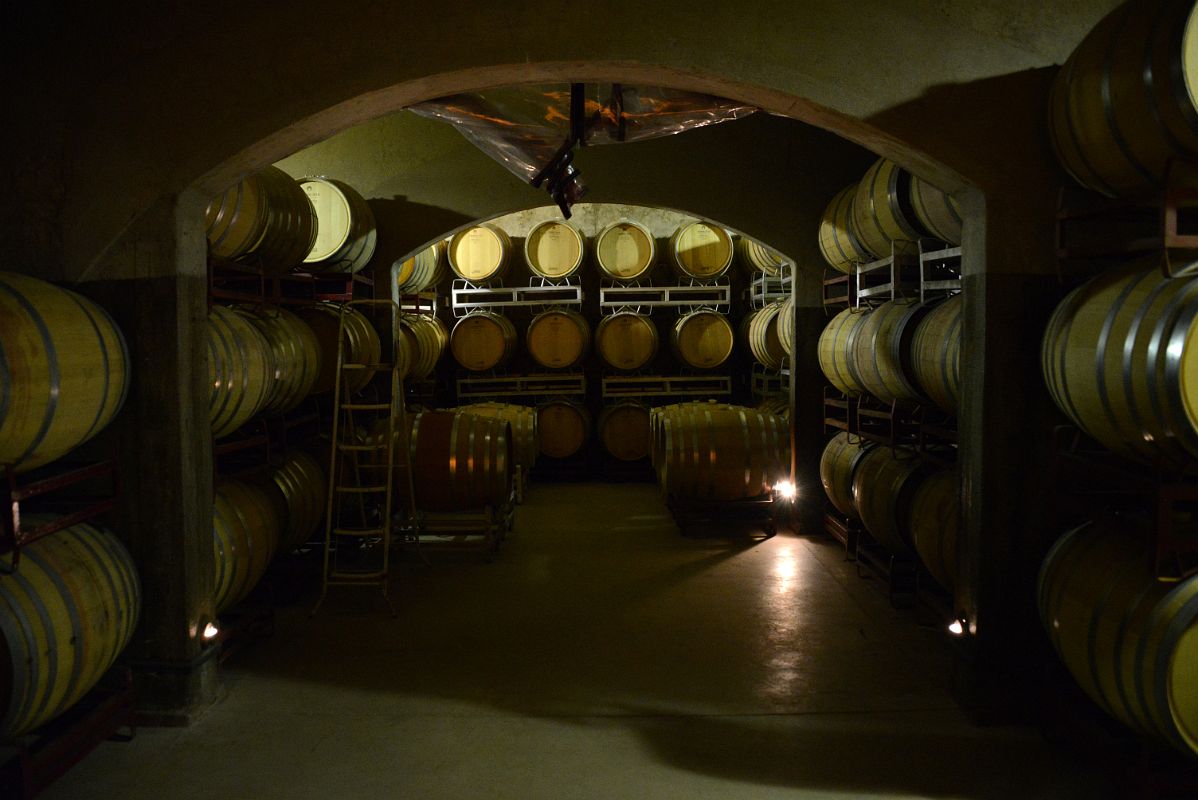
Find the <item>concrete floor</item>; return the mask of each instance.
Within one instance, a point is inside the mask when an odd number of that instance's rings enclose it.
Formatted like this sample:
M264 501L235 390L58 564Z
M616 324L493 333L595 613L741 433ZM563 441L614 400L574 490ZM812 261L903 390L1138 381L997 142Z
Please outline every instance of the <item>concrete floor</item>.
M1107 789L1028 730L973 728L944 691L949 660L941 632L918 627L911 613L892 610L878 588L859 578L833 541L782 535L760 543L745 537L688 539L679 535L653 487L645 485L544 485L533 487L499 559L493 564L442 554L429 565L404 557L395 594L399 618L390 618L376 593L342 588L312 621L303 607L283 609L275 636L232 659L225 671L228 696L190 729L142 729L132 743L107 743L48 791L46 798L510 798L858 798L862 797L1101 798Z

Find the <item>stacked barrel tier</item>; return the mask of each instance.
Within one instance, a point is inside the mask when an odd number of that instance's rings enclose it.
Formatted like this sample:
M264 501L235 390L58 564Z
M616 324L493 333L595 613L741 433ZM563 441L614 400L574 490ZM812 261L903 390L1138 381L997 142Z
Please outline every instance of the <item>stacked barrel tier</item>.
M548 220L537 225L530 230L524 242L524 253L525 261L531 273L552 281L564 280L578 272L584 262L586 254L586 241L578 229L566 222Z
M210 394L210 414L214 436L218 438L230 435L264 409L274 390L275 363L270 344L260 330L245 316L230 308L215 306L209 312L207 334L208 367Z
M711 402L681 404L658 409L656 444L659 451L654 460L661 488L666 495L679 499L707 500L723 502L763 496L769 493L773 486L788 476L790 459L787 423L779 417L748 408Z
M540 450L540 435L538 425L538 414L535 408L511 403L489 402L480 402L448 410L485 417L490 417L506 420L511 426L513 464L520 467L526 475L535 463Z
M780 341L778 320L784 304L779 300L751 312L742 319L741 336L747 350L754 360L769 369L780 369L787 354Z
M914 378L911 360L911 345L919 322L927 312L927 307L912 299L897 299L885 303L869 312L853 334L851 350L848 356L853 364L852 370L864 391L886 403L912 403L921 400L921 394Z
M494 369L507 363L514 353L518 339L517 333L511 321L504 315L488 311L474 311L459 319L450 333L449 344L452 355L459 365L471 371L484 371Z
M240 261L259 268L266 274L283 274L301 266L316 241L318 229L316 213L304 190L297 181L275 166L267 168L244 179L211 202L206 209L206 232L210 253L221 258Z
M818 241L820 250L826 262L834 269L845 274L851 274L854 264L864 263L872 260L872 255L860 239L854 227L853 216L853 201L858 188L855 183L846 187L836 194L823 213L820 224Z
M853 357L859 332L869 316L868 310L849 308L840 312L832 318L821 333L818 343L818 359L823 374L834 387L846 395L856 397L866 392L865 385L857 371L856 362Z
M776 415L789 422L790 416L790 399L788 395L766 397L756 406L756 410L766 413Z
M370 320L355 308L331 303L322 303L314 305L298 307L295 312L311 329L315 335L320 347L320 368L312 389L313 393L331 392L336 386L338 367L340 328L344 325L345 346L340 354L344 363L359 364L366 368L351 371L346 378L346 388L350 393L359 391L369 383L376 370L369 365L379 364L381 356L381 343L378 334Z
M128 391L131 363L124 337L108 313L87 298L42 280L0 271L0 465L11 465L18 474L57 460L104 429L120 411Z
M961 496L959 472L954 468L945 468L930 474L920 483L911 500L909 526L912 546L932 577L943 587L951 592L955 589L957 568L956 563L961 524Z
M405 259L398 260L393 266L394 279L398 290L401 294L416 294L435 287L445 276L446 247L443 241L438 240Z
M409 439L413 486L418 507L426 511L462 511L502 507L507 503L512 487L513 447L510 423L504 419L457 411L425 411L412 416Z
M561 459L570 458L581 452L591 435L592 423L591 416L586 407L577 401L565 399L554 399L540 404L537 410L541 453L547 457Z
M311 393L321 369L322 355L319 343L313 330L294 314L280 307L241 305L232 309L247 320L264 336L270 351L271 379L261 410L265 412L285 412L295 408Z
M447 250L450 267L457 276L473 284L487 284L499 281L506 272L510 261L511 241L507 234L497 226L479 225L461 231L451 237Z
M596 264L603 275L615 281L625 282L638 280L647 275L655 263L656 255L656 242L650 231L639 223L629 220L621 220L606 227L596 236L594 246Z
M685 366L697 369L713 369L725 363L731 355L735 345L734 329L725 315L710 309L701 309L680 316L673 326L671 332L671 345L675 355Z
M959 206L952 196L918 177L913 175L910 182L910 204L922 228L934 238L948 244L957 245L961 244L963 221Z
M891 256L892 249L899 252L914 252L916 240L929 234L921 223L911 202L911 175L893 162L882 157L869 169L858 184L852 203L852 224L861 245L876 259Z
M406 314L399 317L398 340L403 342L402 348L408 355L408 367L402 376L406 378L423 379L431 375L448 344L449 334L441 320L435 316L420 314Z
M602 319L595 331L596 348L603 361L615 369L629 371L640 369L648 365L656 356L659 344L658 332L652 320L647 315L631 312L619 312Z
M261 579L279 547L283 531L283 523L276 505L262 488L243 481L229 480L220 483L216 489L213 516L213 553L215 568L214 606L219 614L248 596Z
M270 477L284 498L284 515L278 553L287 553L306 545L316 531L325 514L328 486L323 467L315 457L302 450L296 449L288 452L282 461L271 470Z
M820 459L820 476L822 485L829 500L839 513L852 520L858 520L859 516L854 500L853 491L855 472L863 457L874 445L858 435L843 431L834 436L825 447Z
M793 295L787 297L783 302L775 317L776 331L777 338L786 358L792 358L795 333L795 310L794 299Z
M957 294L935 306L917 325L911 347L911 370L916 383L922 389L922 393L948 414L956 415L959 402L960 380L961 325L963 301L961 295Z
M1198 577L1170 583L1157 581L1149 568L1150 548L1144 527L1134 521L1109 519L1088 523L1065 534L1045 557L1039 578L1038 602L1041 621L1060 658L1083 690L1109 714L1139 732L1193 756L1198 755Z
M1042 370L1053 400L1078 426L1109 449L1133 460L1180 467L1198 457L1198 352L1198 280L1191 278L1165 279L1154 257L1105 273L1072 291L1057 307L1045 332L1041 355Z
M599 417L598 426L598 434L605 451L618 461L633 462L648 458L650 449L650 413L648 407L637 402L627 401L604 407Z
M894 555L912 555L911 502L925 473L924 464L914 452L880 446L871 448L862 456L853 473L852 484L853 506L864 527L875 540Z
M680 226L670 238L668 254L670 263L676 273L682 278L705 282L713 281L723 276L731 265L734 253L734 245L730 234L720 226L701 221L694 221Z
M1112 196L1135 195L1163 184L1170 160L1198 157L1198 108L1195 104L1195 82L1198 78L1198 53L1192 45L1198 35L1198 14L1192 0L1161 0L1157 2L1128 2L1111 12L1084 39L1057 74L1050 98L1051 143L1062 165L1079 184Z
M565 309L551 309L541 313L532 319L526 331L526 348L530 356L538 365L550 369L566 369L580 365L589 351L591 336L590 327L585 318L578 312Z
M128 643L138 622L141 605L140 581L130 555L112 532L87 524L75 524L22 546L18 565L12 554L0 555L0 568L4 573L0 581L0 740L9 740L33 730L64 713L93 688ZM51 520L37 517L26 521L37 524Z
M317 272L355 273L367 266L374 254L377 244L376 224L372 210L360 193L342 181L323 177L308 177L300 180L299 184L312 204L317 220L316 235L312 245L303 260L306 269Z
M758 241L746 236L740 236L736 242L736 253L744 270L751 276L761 273L773 277L782 276L782 272L785 261L781 254Z

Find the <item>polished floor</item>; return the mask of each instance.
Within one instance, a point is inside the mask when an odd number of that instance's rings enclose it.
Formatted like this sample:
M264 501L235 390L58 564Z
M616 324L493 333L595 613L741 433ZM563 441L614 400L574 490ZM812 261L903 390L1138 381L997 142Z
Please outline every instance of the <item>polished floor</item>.
M107 743L47 792L46 798L660 798L1102 798L1107 790L1030 731L971 727L944 691L949 660L941 631L919 627L910 611L895 611L830 540L781 535L762 542L746 536L681 537L652 486L568 484L534 486L498 561L491 564L460 556L404 557L395 593L398 618L370 591L347 589L332 594L315 620L301 606L280 611L276 635L229 661L224 674L228 695L189 729L142 729L131 743Z

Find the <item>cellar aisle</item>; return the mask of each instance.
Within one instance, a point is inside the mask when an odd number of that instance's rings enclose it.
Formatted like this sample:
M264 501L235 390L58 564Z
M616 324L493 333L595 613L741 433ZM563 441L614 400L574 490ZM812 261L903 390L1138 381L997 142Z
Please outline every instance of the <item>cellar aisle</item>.
M860 579L833 542L784 534L760 543L745 536L689 539L678 535L654 487L646 485L560 484L532 486L511 538L494 564L444 554L430 556L431 566L405 555L395 596L400 616L390 619L376 593L345 588L332 596L314 621L301 606L281 611L274 637L233 659L223 674L229 693L189 729L145 729L130 743L107 743L46 793L46 798L300 798L405 797L434 798L607 798L938 797L1101 798L1105 789L1030 731L972 728L943 689L949 656L939 632L918 628L911 613L893 611L877 588Z

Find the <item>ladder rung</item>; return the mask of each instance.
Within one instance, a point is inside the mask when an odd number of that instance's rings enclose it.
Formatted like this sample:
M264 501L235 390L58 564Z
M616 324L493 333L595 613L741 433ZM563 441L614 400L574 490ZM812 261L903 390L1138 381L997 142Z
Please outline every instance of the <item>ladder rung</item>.
M379 404L344 404L340 405L340 409L345 410L387 410L393 407L391 403L381 403Z
M382 528L368 528L364 529L350 528L334 528L332 534L338 536L356 537L379 536L386 535L387 530Z
M381 486L344 487L336 487L335 491L342 493L361 494L379 492L385 492L388 488L386 484Z

